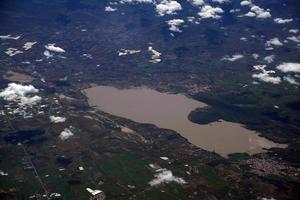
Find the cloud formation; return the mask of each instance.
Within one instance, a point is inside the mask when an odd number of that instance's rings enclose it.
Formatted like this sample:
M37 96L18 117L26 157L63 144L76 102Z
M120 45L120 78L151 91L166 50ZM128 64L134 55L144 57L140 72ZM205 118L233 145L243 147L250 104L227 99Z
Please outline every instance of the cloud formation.
M281 83L281 78L279 77L270 76L270 74L274 74L276 72L272 70L266 70L266 65L255 65L257 66L253 66L254 70L259 71L259 73L256 73L252 75L252 77L260 80L261 81L274 84L278 84Z
M184 179L177 177L173 175L172 171L168 170L163 168L164 169L160 169L156 170L157 174L153 175L156 177L154 179L149 182L149 183L151 186L155 186L160 184L165 183L175 182L179 184L185 184L186 182L185 183Z
M274 38L273 38L269 40L266 42L266 46L281 46L284 44L279 40L280 39L276 37Z
M120 49L118 52L118 56L124 56L130 54L128 55L136 54L141 52L141 50L137 50L131 49L133 50L124 49Z
M208 18L217 19L221 18L220 14L222 14L224 12L222 8L218 7L213 7L209 5L204 5L206 6L203 6L198 14L201 18L207 19Z
M282 24L288 23L293 21L293 19L292 18L288 19L276 18L274 20L275 23Z
M287 63L283 63L277 66L276 68L281 71L287 73L287 72L291 72L300 73L300 63L286 62Z
M67 121L66 120L66 118L64 117L55 116L51 116L49 117L51 122L55 123L59 123Z
M73 136L74 135L70 129L69 128L65 128L64 131L61 132L59 136L60 139L62 140L66 140Z
M10 40L8 39L13 40L17 40L22 36L16 36L14 37L10 35L0 35L0 39L5 40Z
M16 48L8 48L5 52L5 54L9 55L11 57L16 55L19 54L23 53L23 51L21 51Z
M299 85L299 81L298 83L295 78L289 75L285 76L284 75L283 80L284 80L291 84L295 85Z
M113 8L110 6L106 6L105 9L106 12L113 12L117 10L117 8Z
M178 27L184 23L184 20L180 19L173 19L168 21L167 20L167 24L170 26L169 29L170 31L177 32L182 32L182 30L178 29L180 28Z
M24 51L25 50L28 50L32 48L33 46L34 45L38 42L26 42L23 46Z
M54 45L56 44L48 44L44 46L46 47L45 48L49 51L55 52L58 53L63 53L66 51L60 47L56 46Z
M205 4L204 0L188 0L190 1L192 5L199 6L204 5Z
M7 88L6 88L0 93L0 97L7 101L10 101L15 102L22 106L31 106L36 104L41 101L42 98L41 97L36 95L32 96L32 94L35 94L39 92L40 91L33 86L31 85L23 85L15 83L10 83Z
M157 13L161 16L163 16L167 14L169 15L176 14L176 12L182 10L182 8L181 3L180 5L177 1L171 0L165 0L161 1L158 5L157 3L156 8Z
M161 62L161 57L160 59L161 53L155 50L155 48L154 50L152 46L149 46L148 49L148 51L152 54L151 59L149 62L153 63L157 63Z
M235 54L230 57L228 56L223 57L221 60L229 61L232 62L243 58L245 57L241 54Z

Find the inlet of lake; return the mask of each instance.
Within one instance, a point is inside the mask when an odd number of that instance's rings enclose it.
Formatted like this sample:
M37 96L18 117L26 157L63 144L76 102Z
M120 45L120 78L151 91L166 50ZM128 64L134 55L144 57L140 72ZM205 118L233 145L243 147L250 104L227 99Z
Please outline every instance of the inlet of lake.
M207 106L203 103L192 99L180 94L176 94L162 93L155 90L144 87L125 89L119 89L109 86L94 86L83 91L87 96L90 105L95 106L100 110L121 117L127 118L140 123L148 123L156 125L157 127L169 129L176 131L189 140L189 142L203 149L215 152L225 157L229 154L246 152L250 154L258 153L273 147L286 147L286 145L278 144L260 136L257 132L246 129L241 124L228 122L223 120L205 125L195 124L188 120L189 113L195 109Z

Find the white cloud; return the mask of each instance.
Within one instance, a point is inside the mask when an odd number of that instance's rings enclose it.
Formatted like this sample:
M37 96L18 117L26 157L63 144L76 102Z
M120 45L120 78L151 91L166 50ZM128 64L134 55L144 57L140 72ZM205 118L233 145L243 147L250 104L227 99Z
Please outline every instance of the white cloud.
M267 56L264 58L264 62L265 61L268 63L272 63L274 61L275 57L275 55L269 55L271 56Z
M190 0L191 3L196 6L201 6L205 4L204 0Z
M268 18L272 17L270 11L269 13L269 9L267 10L266 10L258 6L251 3L251 1L242 1L241 4L241 6L247 6L249 5L250 7L250 11L247 13L243 15L240 16L253 17L259 18L261 19Z
M282 24L288 23L293 21L292 17L291 19L289 19L275 18L274 21L275 23Z
M149 182L149 183L151 186L155 186L160 184L165 183L175 182L179 184L185 184L186 182L185 183L184 179L177 177L173 175L172 171L168 170L163 168L164 169L160 169L156 170L157 174L153 175L156 177L154 179Z
M291 36L286 38L289 40L297 43L300 43L300 36Z
M206 6L203 6L198 14L201 18L209 18L218 19L222 17L218 14L222 14L224 11L223 12L222 8L218 7L213 7L209 5L204 5Z
M253 66L254 70L259 71L259 73L253 74L252 77L260 80L261 81L270 83L274 84L278 84L281 83L281 78L279 77L270 76L270 74L274 74L276 72L272 70L266 70L266 65L255 65L257 66Z
M11 39L12 40L17 40L22 36L16 36L14 37L10 35L0 35L0 39L5 40Z
M250 1L245 0L241 2L240 5L243 6L247 6L252 4L251 1Z
M255 53L253 53L252 56L254 59L258 59L260 57L259 54Z
M9 55L11 57L16 55L19 54L23 53L23 51L21 51L15 48L8 48L5 52L5 54Z
M152 3L155 1L151 0L120 0L120 3L124 3L122 4L127 3Z
M53 55L50 51L46 50L45 50L43 54L44 54L44 57L45 55L48 60L50 58L53 57Z
M36 95L34 96L31 95L37 93L40 91L31 85L23 85L15 83L10 83L7 88L6 88L0 93L0 97L7 101L17 102L19 105L24 106L31 106L36 104L41 101L41 97Z
M64 117L55 116L51 116L49 117L51 122L55 123L59 123L67 121L66 120L66 118Z
M58 53L63 53L66 51L60 47L56 46L54 45L56 44L47 44L49 45L45 45L45 48L49 51L55 52Z
M169 158L164 156L163 156L161 157L159 158L166 161L167 160L169 160Z
M266 42L266 46L272 46L270 45L277 46L281 46L284 44L276 37L274 38L273 38Z
M221 60L230 61L231 62L244 58L244 56L240 54L235 54L230 57L228 56L223 57Z
M171 0L165 0L161 1L158 5L157 3L156 8L157 13L161 16L164 16L165 14L172 15L170 14L174 14L178 11L183 9L182 8L181 3L180 5L177 1Z
M86 188L87 191L89 192L94 196L101 193L103 192L100 190L96 190L98 189L94 190L90 188Z
M219 4L230 2L229 0L212 0L212 2L221 3Z
M299 81L298 83L295 78L289 75L288 76L284 76L283 79L284 80L291 84L295 85L299 85Z
M141 50L134 50L120 49L118 52L118 56L124 56L130 54L128 55L136 54L141 52Z
M289 72L294 72L299 73L300 71L300 63L286 62L288 63L283 63L277 66L276 68L281 71L286 73Z
M183 31L179 29L179 26L184 23L184 20L180 19L174 19L167 21L167 22L170 27L169 30L175 32L181 32Z
M74 135L69 128L65 128L64 131L63 131L60 133L59 137L61 140L65 140L73 136Z
M250 10L255 13L257 18L270 18L271 16L270 12L265 10L264 9L259 7L260 6L253 5Z
M8 176L8 173L3 172L5 171L0 170L0 176Z
M232 9L228 12L232 13L236 13L242 11L239 9Z
M299 29L291 29L290 28L289 33L292 33L297 34L299 31Z
M110 6L106 6L105 9L106 12L113 12L117 10L117 8L113 8Z
M149 52L152 53L151 60L149 62L153 63L157 63L161 62L161 57L160 59L161 53L155 50L155 48L154 50L152 46L149 46L148 49Z
M33 46L34 45L38 42L26 42L23 46L24 49L27 50L31 49Z
M244 16L249 17L255 17L257 15L253 12L249 11L248 13L244 14Z

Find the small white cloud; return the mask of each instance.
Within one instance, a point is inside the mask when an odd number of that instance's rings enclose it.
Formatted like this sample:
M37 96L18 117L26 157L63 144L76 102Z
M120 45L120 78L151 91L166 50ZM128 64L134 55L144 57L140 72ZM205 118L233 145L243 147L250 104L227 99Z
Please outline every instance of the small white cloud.
M23 51L21 51L15 48L8 48L5 52L5 54L9 55L11 57L16 55L19 54L23 53Z
M54 45L56 44L47 44L49 45L45 45L45 48L49 51L55 52L58 53L63 53L66 51L60 47L56 46Z
M220 14L222 14L224 12L222 8L218 7L213 7L209 5L204 5L206 6L203 6L198 14L201 18L208 18L217 19L221 18Z
M231 2L228 0L212 0L212 2L221 3L219 4Z
M179 26L183 24L184 22L184 20L180 19L174 19L167 21L167 22L170 27L169 30L175 32L181 32L183 31L179 29Z
M86 190L94 196L103 192L100 190L96 190L98 189L94 190L90 188L86 188Z
M8 173L3 172L5 171L0 170L0 176L8 176Z
M186 182L185 183L184 179L177 177L173 175L172 171L168 170L163 168L164 169L160 169L156 170L157 174L153 175L156 177L154 179L149 182L149 183L151 186L155 186L163 183L167 183L174 182L180 184L185 184Z
M161 53L155 50L155 48L154 50L152 46L149 46L148 49L149 52L152 53L151 60L149 62L153 63L157 63L161 62L161 57L160 59Z
M51 122L55 123L59 123L67 121L66 120L66 118L64 117L55 116L51 116L49 117Z
M288 72L292 72L299 73L300 71L300 63L286 62L288 63L283 63L277 66L276 68L281 71L286 73Z
M255 53L253 53L252 56L254 59L258 59L260 57L259 54Z
M221 59L222 60L233 62L240 59L244 58L245 57L241 54L236 54L232 55L230 58L230 56L226 56Z
M298 83L295 78L289 75L285 76L284 75L283 80L284 80L291 84L295 85L299 85L299 81Z
M193 5L197 6L201 6L205 4L204 0L189 0Z
M256 73L252 75L252 77L260 80L261 81L274 84L278 84L281 83L281 78L279 77L270 76L270 74L274 74L276 72L272 70L266 70L266 65L255 65L257 66L253 66L254 70L259 71L259 73Z
M270 56L266 56L264 59L264 61L266 61L268 63L272 63L274 61L275 57L275 55L268 55Z
M106 6L105 9L106 12L113 12L117 10L117 8L113 8L110 6Z
M289 33L292 33L297 34L299 31L299 29L291 29L290 28Z
M248 13L244 14L244 16L249 17L255 17L257 15L253 12L249 11Z
M27 50L31 49L33 46L34 45L38 42L26 42L23 46L24 49Z
M8 39L13 40L17 40L22 36L16 36L14 37L10 35L0 35L0 39L5 40L10 40Z
M228 12L232 13L236 13L242 11L239 9L232 9Z
M133 3L152 3L155 1L153 0L120 0L120 3L125 4L126 3L130 3L128 4Z
M247 6L252 4L251 1L250 1L245 0L241 2L240 5L243 6Z
M300 36L291 36L286 38L289 40L297 43L300 43Z
M261 19L266 18L270 18L271 16L270 12L265 10L264 9L259 7L260 6L253 5L250 10L255 13L257 18L263 18Z
M50 51L46 50L45 50L43 54L44 54L44 57L45 55L48 60L50 58L53 57L53 55Z
M133 50L124 49L120 49L118 52L118 56L124 56L130 54L128 55L136 54L141 52L141 50L137 50L131 49Z
M282 24L288 23L293 21L292 17L291 19L289 19L275 18L274 21L275 23Z
M266 46L273 46L271 45L276 46L281 46L284 44L279 40L280 39L276 37L274 38L273 38L266 42Z
M38 93L40 91L31 85L23 85L15 83L9 83L7 88L6 88L0 93L0 97L7 101L17 102L19 105L24 106L31 106L36 104L41 101L41 97L36 95L32 96L32 94Z
M167 157L162 156L161 158L160 156L160 159L165 160L169 160L169 158Z
M59 136L59 137L61 140L65 140L73 136L74 135L70 129L69 128L65 128L64 131L61 132Z
M171 0L165 0L161 1L158 5L157 3L156 8L157 13L161 16L163 16L167 14L170 15L174 14L178 11L182 10L182 8L181 3L180 5L177 1Z

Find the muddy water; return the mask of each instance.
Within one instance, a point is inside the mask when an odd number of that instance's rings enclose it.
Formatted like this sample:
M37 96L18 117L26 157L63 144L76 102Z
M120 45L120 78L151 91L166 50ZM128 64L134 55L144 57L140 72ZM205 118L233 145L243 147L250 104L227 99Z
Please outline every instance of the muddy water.
M16 81L24 83L27 82L31 82L33 79L34 78L30 76L25 74L12 71L8 71L7 73L3 75L3 78L10 81Z
M256 132L248 130L241 126L240 124L223 121L212 123L208 125L201 125L190 122L187 117L190 112L196 108L207 106L205 104L186 97L186 96L179 94L171 94L163 93L147 88L137 88L120 90L113 87L105 86L95 86L84 91L88 98L90 104L96 106L102 111L143 123L149 123L154 124L159 127L175 130L192 143L204 149L216 152L224 156L225 156L231 153L242 152L247 152L251 154L255 153L262 152L264 148L279 147L285 147L259 136Z

